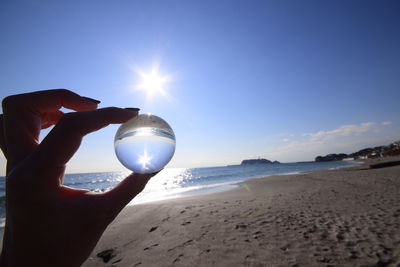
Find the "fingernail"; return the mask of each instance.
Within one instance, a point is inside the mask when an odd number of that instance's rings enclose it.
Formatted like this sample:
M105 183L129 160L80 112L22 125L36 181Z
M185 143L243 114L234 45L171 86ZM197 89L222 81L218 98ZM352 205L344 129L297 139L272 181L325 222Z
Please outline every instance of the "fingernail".
M125 109L133 111L138 111L141 109L139 108L125 108Z
M91 98L87 97L82 97L85 98L87 100L88 100L97 104L101 103L101 101Z

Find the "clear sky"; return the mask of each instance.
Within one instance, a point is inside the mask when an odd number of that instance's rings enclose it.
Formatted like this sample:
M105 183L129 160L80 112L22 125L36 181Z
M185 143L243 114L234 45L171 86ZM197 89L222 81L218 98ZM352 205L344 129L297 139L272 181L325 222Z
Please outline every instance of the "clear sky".
M85 96L96 98L102 101L101 106L141 107L143 111L161 116L173 126L177 139L177 151L169 167L188 167L211 166L239 163L244 158L262 157L283 162L313 160L316 155L341 152L353 152L364 147L387 144L400 138L400 1L277 1L170 1L128 0L106 1L44 1L38 0L20 1L2 0L0 6L0 99L12 94L52 88L67 88ZM118 126L111 126L86 137L81 148L68 167L67 172L111 171L124 169L114 155L113 138ZM143 74L148 74L158 65L159 76L168 78L163 87L164 93L156 92L151 96L143 90L139 90ZM1 157L1 171L4 175L5 159Z

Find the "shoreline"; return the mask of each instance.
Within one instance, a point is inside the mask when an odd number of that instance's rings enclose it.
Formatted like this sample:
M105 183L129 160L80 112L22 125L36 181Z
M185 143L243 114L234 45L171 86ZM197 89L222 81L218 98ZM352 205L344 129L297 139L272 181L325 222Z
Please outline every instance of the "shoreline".
M264 178L251 179L239 184L238 188L226 191L147 203L126 207L108 228L84 266L235 266L239 265L252 266L324 266L328 265L351 266L395 265L400 263L400 209L398 205L400 201L400 165L373 169L368 167L372 164L400 160L398 157L381 160L366 160L363 164L335 170L323 170L303 174L271 176Z
M351 165L340 166L332 168L326 169L307 171L299 171L283 173L278 174L262 175L261 176L244 178L242 180L230 182L226 182L222 184L212 184L193 189L188 188L184 191L162 196L155 199L147 199L136 201L138 200L133 199L127 206L139 205L149 203L157 202L167 200L183 198L190 197L194 197L204 195L225 192L223 191L233 190L238 187L243 183L249 180L258 179L262 179L273 176L297 175L304 174L317 171L330 170L337 170L345 168L349 168L365 164L360 160L355 161L350 161ZM217 166L220 167L226 167L224 166ZM309 163L315 163L314 161Z

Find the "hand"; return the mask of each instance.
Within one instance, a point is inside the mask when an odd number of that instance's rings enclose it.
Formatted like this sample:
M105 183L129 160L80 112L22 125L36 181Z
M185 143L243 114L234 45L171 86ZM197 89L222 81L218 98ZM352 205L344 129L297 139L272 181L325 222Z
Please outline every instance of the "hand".
M63 185L65 165L78 149L83 137L90 132L96 131L112 123L122 123L137 115L137 111L112 107L110 108L96 109L98 101L82 97L68 90L58 89L11 96L3 100L3 115L0 115L0 146L7 160L6 197L6 221L0 266L78 266L86 260L106 228L129 201L142 191L147 182L154 174L145 175L133 174L127 177L115 188L105 193L94 193L87 190L70 188ZM55 124L55 126L42 142L38 141L40 130ZM62 106L77 111L64 114L59 110Z

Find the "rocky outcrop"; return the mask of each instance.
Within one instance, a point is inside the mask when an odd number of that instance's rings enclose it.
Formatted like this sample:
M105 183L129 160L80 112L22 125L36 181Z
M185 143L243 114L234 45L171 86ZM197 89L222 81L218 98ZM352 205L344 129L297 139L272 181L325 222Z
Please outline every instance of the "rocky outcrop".
M276 164L281 162L275 161L273 162L267 159L264 159L260 158L258 159L251 159L243 160L241 163L241 165L246 165L263 164Z

